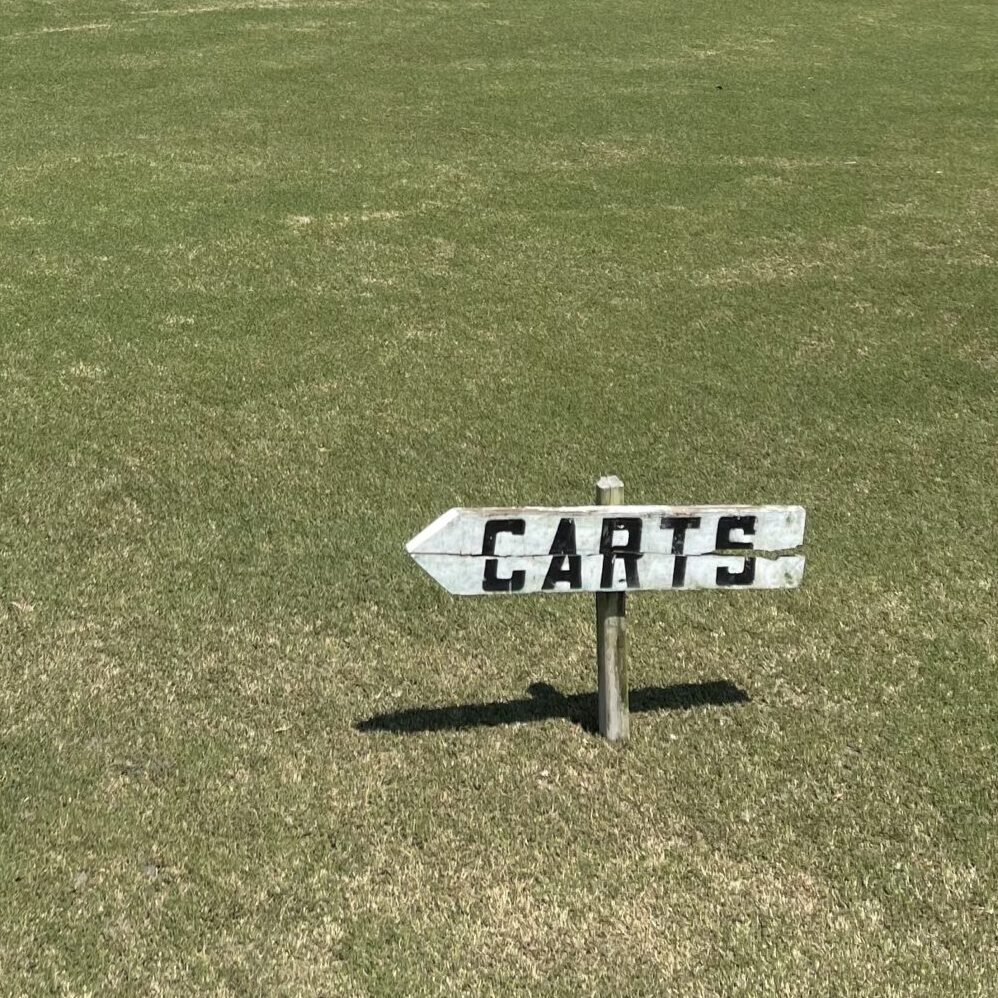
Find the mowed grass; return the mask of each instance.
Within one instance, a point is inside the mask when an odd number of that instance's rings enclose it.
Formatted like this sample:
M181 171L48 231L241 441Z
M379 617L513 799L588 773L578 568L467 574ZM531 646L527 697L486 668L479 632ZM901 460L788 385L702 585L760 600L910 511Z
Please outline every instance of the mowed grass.
M995 11L992 2L853 0L508 0L244 0L0 0L0 990L13 994L997 995L998 392ZM642 594L629 602L633 739L624 749L593 736L594 611L590 597L456 600L439 591L405 556L404 542L449 506L589 502L597 476L613 472L635 502L800 502L809 509L806 586L796 593Z

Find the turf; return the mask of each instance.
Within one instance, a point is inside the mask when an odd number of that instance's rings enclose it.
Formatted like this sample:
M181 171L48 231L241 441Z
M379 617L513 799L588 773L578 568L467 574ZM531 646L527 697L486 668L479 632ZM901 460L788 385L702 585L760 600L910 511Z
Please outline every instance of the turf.
M998 335L995 331L998 132L994 4L937 0L628 0L369 0L51 0L0 0L0 981L11 994L996 995L996 540L998 516ZM621 750L593 736L593 603L588 597L452 600L405 556L403 543L450 505L586 503L604 473L620 474L633 502L798 502L809 508L805 588L791 594L644 594L629 603L633 742Z

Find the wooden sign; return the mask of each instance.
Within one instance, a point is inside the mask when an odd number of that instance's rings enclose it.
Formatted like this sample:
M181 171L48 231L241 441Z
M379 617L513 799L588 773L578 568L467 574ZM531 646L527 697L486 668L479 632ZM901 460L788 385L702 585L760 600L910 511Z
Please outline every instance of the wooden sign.
M408 542L407 551L424 570L450 593L460 595L595 592L599 732L612 741L626 741L629 736L628 688L626 662L626 594L633 591L715 589L784 589L801 585L805 558L789 552L803 544L805 512L801 506L653 506L623 505L623 482L611 475L597 482L596 506L450 509Z
M450 509L410 541L406 548L416 562L449 593L465 595L713 589L792 589L802 582L804 557L774 554L798 548L804 540L805 510L798 506L598 506Z

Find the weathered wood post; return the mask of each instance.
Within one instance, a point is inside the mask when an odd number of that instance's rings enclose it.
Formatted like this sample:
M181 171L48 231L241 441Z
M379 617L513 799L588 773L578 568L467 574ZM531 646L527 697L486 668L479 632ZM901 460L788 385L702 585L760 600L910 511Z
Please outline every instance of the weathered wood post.
M629 701L626 662L626 592L599 592L595 595L597 632L598 698L598 725L600 734L612 741L627 741L629 737ZM623 482L615 476L605 476L598 481L596 501L598 505L621 505L623 501Z

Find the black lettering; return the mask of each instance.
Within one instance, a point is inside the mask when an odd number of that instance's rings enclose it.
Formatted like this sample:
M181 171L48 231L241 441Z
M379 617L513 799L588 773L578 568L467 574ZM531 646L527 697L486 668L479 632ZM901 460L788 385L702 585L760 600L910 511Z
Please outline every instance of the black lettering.
M514 519L496 519L486 521L483 538L482 555L494 555L497 535L501 533L509 533L522 536L525 532L525 520L518 518Z
M733 530L741 530L748 538L755 534L757 518L748 514L747 516L723 516L719 519L714 550L717 551L737 549L753 549L753 541L733 541L730 536Z
M751 585L755 578L756 558L752 557L743 559L743 569L739 572L733 572L723 567L718 568L716 574L716 584L721 587L738 586L744 586Z
M493 558L486 560L485 565L482 588L484 592L516 592L522 590L525 584L525 570L514 570L509 578L497 578L499 559Z
M549 552L552 555L573 555L577 554L575 525L573 519L563 517L560 521Z
M700 517L668 516L661 519L661 528L672 530L672 546L671 553L675 555L683 555L686 535L687 530L699 528L701 521Z
M498 578L497 573L499 561L497 558L488 558L485 563L482 587L484 592L516 592L522 590L525 584L525 570L514 570L509 578ZM498 519L486 521L483 538L482 555L491 555L495 553L496 539L499 533L509 533L522 536L525 532L525 521L521 519Z
M600 542L600 553L604 555L601 579L601 589L610 589L613 584L614 564L617 558L624 560L626 589L635 589L640 587L637 564L641 548L642 520L637 517L612 517L603 519ZM623 544L613 544L613 534L618 531L626 531L627 537Z
M581 590L581 557L577 555L575 525L571 518L563 518L560 522L549 552L552 558L542 586L542 590L553 590L558 582L567 582L571 590Z
M686 565L687 557L683 556L678 556L675 558L672 582L672 588L682 588L685 583Z
M581 557L577 555L567 556L553 556L550 565L542 585L542 590L554 590L558 582L568 582L570 590L580 590L582 586L581 573Z

